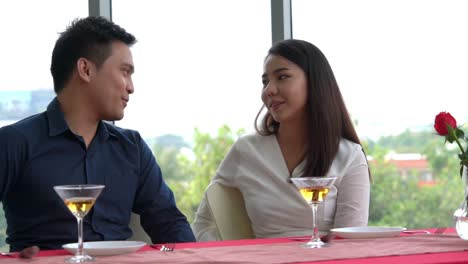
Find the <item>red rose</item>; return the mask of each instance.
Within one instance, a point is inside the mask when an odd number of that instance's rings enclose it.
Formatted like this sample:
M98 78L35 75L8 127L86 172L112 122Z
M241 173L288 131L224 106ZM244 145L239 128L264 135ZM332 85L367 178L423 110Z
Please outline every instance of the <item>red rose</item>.
M453 128L456 129L457 125L457 123L455 119L450 113L446 112L440 112L436 117L434 127L438 134L442 136L446 136L448 134L447 125L449 125Z
M460 150L460 154L457 155L460 160L460 176L462 176L464 169L464 167L468 167L468 150L465 152L466 144L468 141L468 137L465 137L465 133L461 129L457 127L457 123L454 117L450 113L446 112L440 112L435 119L434 127L437 133L445 138L445 142L453 143L457 144ZM468 203L468 196L467 194L466 199ZM464 142L465 146L461 143Z

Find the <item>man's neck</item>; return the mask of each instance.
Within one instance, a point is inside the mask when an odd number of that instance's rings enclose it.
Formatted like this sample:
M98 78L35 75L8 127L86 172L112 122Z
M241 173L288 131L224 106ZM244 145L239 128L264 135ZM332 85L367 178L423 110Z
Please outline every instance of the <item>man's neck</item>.
M100 121L95 113L93 113L93 109L88 103L82 95L72 93L73 89L64 89L57 97L60 103L65 119L71 131L77 135L83 137L87 149L96 133L99 121Z

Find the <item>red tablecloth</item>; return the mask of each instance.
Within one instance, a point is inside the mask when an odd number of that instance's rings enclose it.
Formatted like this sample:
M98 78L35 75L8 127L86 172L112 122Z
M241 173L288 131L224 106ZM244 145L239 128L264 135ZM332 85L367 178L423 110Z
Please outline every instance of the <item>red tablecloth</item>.
M105 257L98 257L97 263L145 263L160 262L183 263L187 262L198 263L335 263L347 264L362 263L410 263L414 264L421 263L468 263L468 242L451 235L442 236L417 234L413 235L403 235L398 238L354 240L350 239L332 241L332 246L324 250L320 249L303 249L298 245L304 242L298 242L296 238L251 239L247 240L187 243L177 244L174 252L160 252L149 246L144 247L137 253L119 256ZM41 251L38 256L31 260L22 260L30 263L61 263L67 252L63 250L54 250L52 251ZM18 259L14 259L10 257L1 257L0 262L10 263L17 263ZM322 258L331 260L316 260L318 255ZM315 262L306 261L314 258ZM348 258L341 259L341 255ZM424 252L415 254L411 252ZM391 247L390 253L387 247Z

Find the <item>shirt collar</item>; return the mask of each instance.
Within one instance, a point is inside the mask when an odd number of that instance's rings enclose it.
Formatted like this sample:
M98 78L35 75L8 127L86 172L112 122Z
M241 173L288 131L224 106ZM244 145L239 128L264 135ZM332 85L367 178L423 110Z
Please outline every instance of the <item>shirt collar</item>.
M112 123L108 123L104 121L100 121L100 122L97 129L98 130L96 134L99 135L100 138L104 139L108 139L111 137L118 138L118 136L109 129L109 128L113 126Z
M56 96L48 106L46 111L47 113L49 128L49 136L55 136L60 134L68 130L69 130L68 124L66 122L58 100Z
M68 124L67 124L60 106L60 102L58 100L56 96L52 101L47 108L47 112L49 127L49 136L56 136L65 132L66 131L70 131ZM102 139L108 139L111 137L119 138L116 134L111 132L108 127L112 126L112 124L108 124L103 121L100 121L97 130L96 134Z

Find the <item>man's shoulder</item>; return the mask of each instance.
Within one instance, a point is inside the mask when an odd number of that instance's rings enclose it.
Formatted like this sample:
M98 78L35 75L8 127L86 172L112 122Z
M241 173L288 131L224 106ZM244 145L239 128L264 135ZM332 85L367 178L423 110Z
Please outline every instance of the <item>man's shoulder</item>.
M139 132L136 130L125 128L120 127L106 122L102 122L106 127L109 133L110 133L120 139L126 141L133 143L138 143L142 141L142 139Z
M0 128L0 137L8 136L11 140L11 137L24 137L28 138L37 136L39 134L43 131L47 132L46 130L47 126L47 122L46 120L45 113L40 113L25 118L14 123L1 127Z

